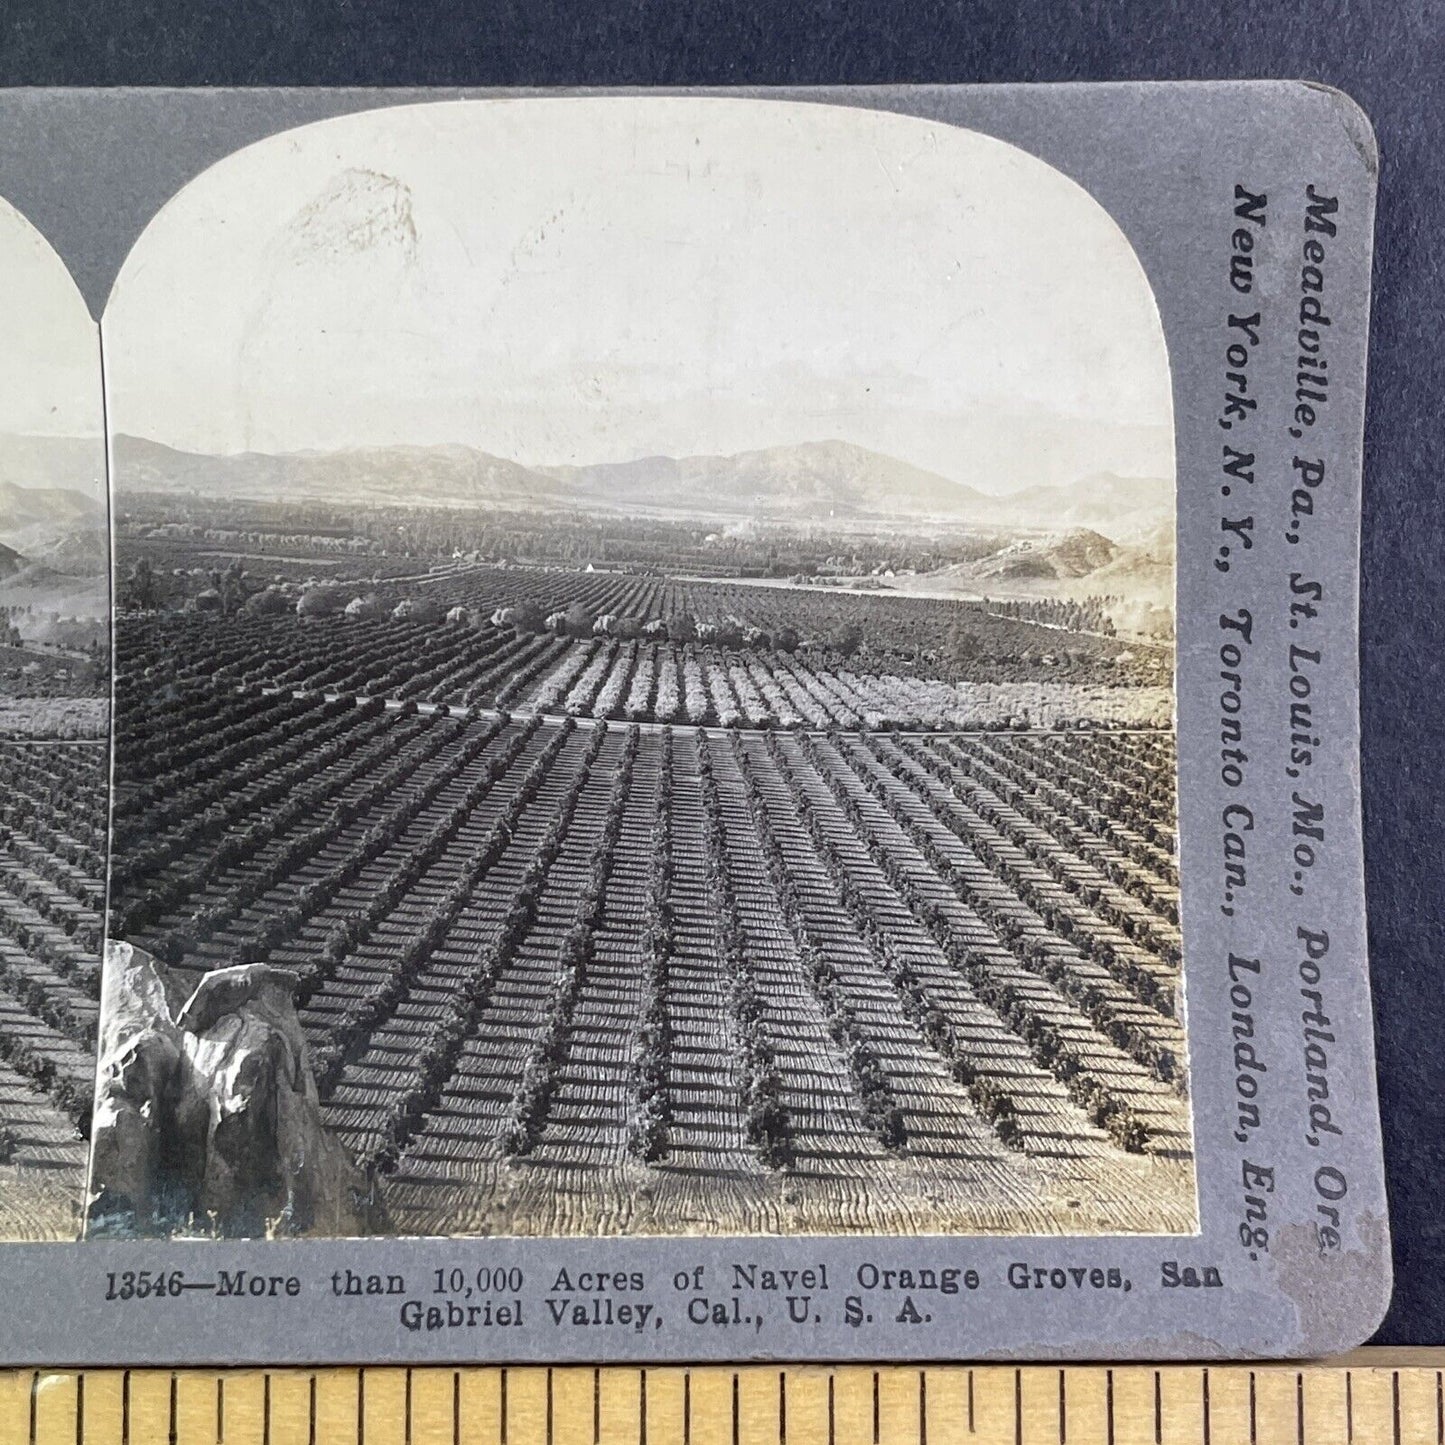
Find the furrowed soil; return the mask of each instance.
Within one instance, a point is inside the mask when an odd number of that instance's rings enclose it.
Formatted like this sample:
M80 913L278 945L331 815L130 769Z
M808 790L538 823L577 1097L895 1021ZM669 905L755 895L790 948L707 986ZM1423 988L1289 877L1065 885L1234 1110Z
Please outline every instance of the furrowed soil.
M294 970L327 1126L375 1177L398 1235L1189 1234L1197 1217L1180 965L1169 666L1114 639L918 601L850 602L875 628L860 652L816 640L771 648L746 622L819 629L829 600L614 575L456 568L430 579L449 620L422 618L419 595L356 616L147 614L121 623L111 933L172 957L184 975L251 959ZM94 926L94 901L74 872L68 833L44 830L14 871L12 1006L34 1002L34 978L51 990L43 1048L71 1049L93 1023L78 936ZM0 1205L35 1214L21 1176L64 1154L60 1113L0 1170ZM517 601L600 609L592 632L527 634L504 616ZM980 677L937 657L951 631L976 629ZM707 636L638 634L680 611L703 621Z

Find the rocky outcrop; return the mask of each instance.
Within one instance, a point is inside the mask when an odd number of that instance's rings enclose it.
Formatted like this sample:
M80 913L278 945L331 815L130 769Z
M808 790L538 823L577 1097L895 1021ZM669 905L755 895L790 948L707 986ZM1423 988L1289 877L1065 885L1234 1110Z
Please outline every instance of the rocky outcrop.
M326 1133L294 1001L295 974L258 963L208 972L184 1000L162 963L130 944L109 943L106 951L87 1219L87 1234L170 1234L193 1231L231 1237L274 1235L354 1235L372 1232L382 1224L375 1190L339 1143Z

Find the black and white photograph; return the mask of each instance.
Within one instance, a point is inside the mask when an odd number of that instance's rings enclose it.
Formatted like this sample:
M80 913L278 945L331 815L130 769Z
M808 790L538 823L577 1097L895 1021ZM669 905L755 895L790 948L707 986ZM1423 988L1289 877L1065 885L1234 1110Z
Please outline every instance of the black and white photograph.
M499 1420L621 1419L600 1368L635 1363L646 1438L685 1437L689 1368L702 1398L746 1361L860 1361L878 1424L900 1361L1303 1358L1352 1345L1383 1315L1391 1279L1361 863L1359 541L1375 147L1363 112L1339 92L1300 83L904 86L711 90L254 89L0 93L0 1117L0 1251L11 1296L47 1302L0 1318L4 1359L138 1366L114 1398L121 1432L247 1433L230 1387L183 1369L253 1363L257 1431L271 1402L315 1432L361 1430L358 1392L333 1400L288 1367L386 1360L394 1387L467 1391L457 1360L502 1367ZM1066 1418L1053 1369L979 1378L978 1419ZM81 1430L79 1411L29 1380L31 1433ZM366 1417L434 1433L432 1417L365 1395Z
M0 200L0 303L6 336L0 351L0 815L0 1240L74 1240L80 1229L100 987L107 821L107 697L109 690L108 522L99 333L63 261L23 215Z
M1168 360L1151 288L1124 235L1089 194L1039 159L980 134L864 111L741 100L555 99L398 107L314 125L238 152L192 182L148 226L122 269L103 320L114 500L116 655L111 915L88 1224L90 1234L1188 1233L1195 1225L1175 849L1173 439Z

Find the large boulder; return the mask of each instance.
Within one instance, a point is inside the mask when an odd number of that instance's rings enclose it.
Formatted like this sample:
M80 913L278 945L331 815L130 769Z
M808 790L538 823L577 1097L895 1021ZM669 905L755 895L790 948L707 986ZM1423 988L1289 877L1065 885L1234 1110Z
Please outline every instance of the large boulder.
M319 1101L294 1000L295 975L261 963L207 972L185 1000L162 963L130 944L109 943L105 965L87 1226L89 1234L170 1234L195 1230L231 1237L274 1235L354 1235L372 1232L382 1222L374 1185L323 1127Z
M108 943L103 982L97 1089L92 1119L91 1181L98 1194L90 1200L90 1224L105 1215L149 1214L163 1208L161 1198L170 1170L162 1163L166 1134L159 1122L166 1113L181 1070L181 1039L170 1017L183 1001L168 993L166 974L149 955L126 944Z

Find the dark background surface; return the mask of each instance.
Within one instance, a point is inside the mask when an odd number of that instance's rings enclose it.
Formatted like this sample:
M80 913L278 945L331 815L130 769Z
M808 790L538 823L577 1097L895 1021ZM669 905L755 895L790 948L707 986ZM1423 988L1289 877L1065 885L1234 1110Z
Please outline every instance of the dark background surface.
M1382 154L1365 461L1362 645L1366 865L1385 1139L1395 1251L1396 1295L1378 1343L1445 1344L1445 915L1440 886L1445 788L1440 651L1445 639L1436 479L1445 460L1445 243L1445 0L1299 0L1230 4L1217 0L938 3L932 0L621 3L617 0L262 0L0 0L0 85L689 85L1263 78L1315 78L1347 90L1373 118Z

